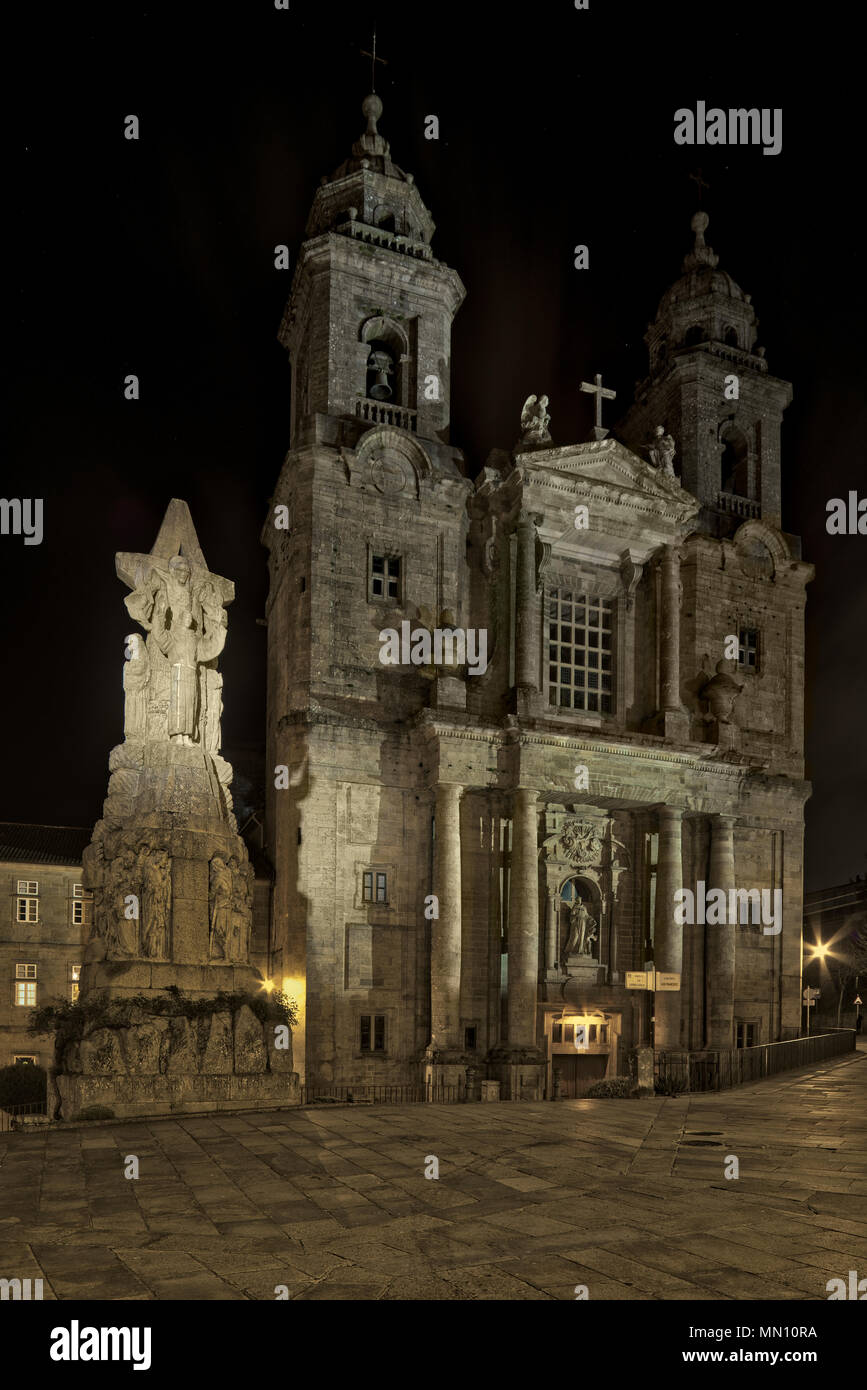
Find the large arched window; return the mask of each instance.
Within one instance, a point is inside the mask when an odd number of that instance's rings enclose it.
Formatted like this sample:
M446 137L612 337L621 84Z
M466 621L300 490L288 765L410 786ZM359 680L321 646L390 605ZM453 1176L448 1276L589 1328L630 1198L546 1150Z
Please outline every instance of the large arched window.
M685 346L692 346L703 342L706 338L705 330L701 324L694 324L689 327L685 336L684 343Z
M738 348L739 344L737 331L734 327L730 326L725 329L724 338L725 345L735 348Z
M723 491L744 498L750 498L749 477L749 443L743 432L735 426L729 426L721 437L723 448L721 463L721 487Z

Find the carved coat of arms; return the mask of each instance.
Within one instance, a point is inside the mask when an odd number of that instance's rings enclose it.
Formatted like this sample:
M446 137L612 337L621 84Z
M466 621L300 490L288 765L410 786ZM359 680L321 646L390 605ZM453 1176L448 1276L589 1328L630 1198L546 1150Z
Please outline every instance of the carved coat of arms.
M602 843L592 822L570 822L553 843L549 852L556 858L568 860L580 869L601 864L602 857Z

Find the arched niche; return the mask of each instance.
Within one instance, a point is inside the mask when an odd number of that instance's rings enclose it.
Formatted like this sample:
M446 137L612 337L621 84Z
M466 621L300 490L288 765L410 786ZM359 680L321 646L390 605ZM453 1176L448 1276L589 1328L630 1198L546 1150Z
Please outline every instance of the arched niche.
M600 952L603 909L599 886L594 880L583 874L570 873L565 875L558 889L558 901L560 956L564 962L570 957L585 958L588 963L600 961Z
M745 433L737 425L729 425L721 432L720 439L722 449L720 463L720 487L722 491L744 498L750 498L752 494L750 475L750 452L749 441Z
M375 391L372 398L386 400L393 404L407 406L408 385L409 339L403 327L394 320L384 316L375 316L365 321L361 326L358 339L369 348L364 360L365 378L363 386L364 395L370 399L374 383L386 381L392 390L389 397Z

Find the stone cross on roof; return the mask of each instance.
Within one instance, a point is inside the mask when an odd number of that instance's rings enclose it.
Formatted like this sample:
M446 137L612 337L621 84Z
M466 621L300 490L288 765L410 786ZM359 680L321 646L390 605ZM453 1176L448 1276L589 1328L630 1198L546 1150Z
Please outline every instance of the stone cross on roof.
M593 438L597 440L603 439L608 436L608 431L602 427L602 399L616 399L616 392L610 389L603 388L601 374L597 373L595 377L595 385L582 381L579 388L582 392L594 394L596 398L595 405L595 425L593 431Z
M372 51L360 50L362 56L371 58L371 69L372 73L371 82L371 93L375 93L375 67L377 63L387 65L389 61L377 56L376 49L376 29L374 25L373 34Z

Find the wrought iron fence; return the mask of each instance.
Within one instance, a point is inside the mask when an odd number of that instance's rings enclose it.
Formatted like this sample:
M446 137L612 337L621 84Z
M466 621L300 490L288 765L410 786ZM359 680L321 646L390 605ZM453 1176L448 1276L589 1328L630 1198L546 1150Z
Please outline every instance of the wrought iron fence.
M467 1099L467 1087L462 1084L447 1085L419 1084L393 1085L325 1085L313 1083L301 1086L301 1104L323 1103L368 1104L458 1103Z
M654 1061L656 1088L663 1092L722 1090L855 1051L855 1030L848 1029L743 1048L711 1051L685 1052L670 1051L657 1053Z

